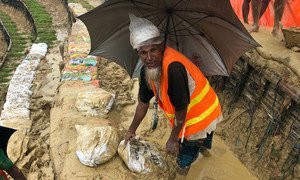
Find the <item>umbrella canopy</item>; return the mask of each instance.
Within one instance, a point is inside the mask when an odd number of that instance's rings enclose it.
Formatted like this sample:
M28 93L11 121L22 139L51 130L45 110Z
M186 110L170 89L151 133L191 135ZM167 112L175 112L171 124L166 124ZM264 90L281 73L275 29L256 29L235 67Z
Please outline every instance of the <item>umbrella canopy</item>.
M16 130L14 129L9 128L1 126L0 127L0 149L2 149L6 155L7 157L7 147L8 141L11 136Z
M126 69L131 76L137 68L138 60L138 56L135 50L131 48L129 37L130 36L128 27L130 23L128 14L131 13L139 17L145 18L153 22L160 30L161 34L165 36L166 44L176 49L192 60L196 60L202 72L206 75L222 75L229 76L231 69L240 56L254 47L259 46L243 26L235 14L228 0L127 0L109 0L92 10L78 17L86 26L89 32L91 40L91 55L101 56L114 61Z

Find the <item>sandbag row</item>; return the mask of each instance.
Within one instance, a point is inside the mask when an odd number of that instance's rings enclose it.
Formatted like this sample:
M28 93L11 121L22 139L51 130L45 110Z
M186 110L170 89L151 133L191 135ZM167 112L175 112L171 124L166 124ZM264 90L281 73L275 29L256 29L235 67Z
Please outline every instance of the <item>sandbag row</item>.
M31 48L30 53L26 56L22 62L17 68L10 82L6 98L6 101L4 105L3 110L1 114L1 120L8 120L13 118L24 119L29 119L30 110L29 109L30 101L30 97L32 93L30 89L31 88L35 73L35 69L36 69L41 59L46 55L47 51L47 44L43 43L39 43L37 44L33 44Z

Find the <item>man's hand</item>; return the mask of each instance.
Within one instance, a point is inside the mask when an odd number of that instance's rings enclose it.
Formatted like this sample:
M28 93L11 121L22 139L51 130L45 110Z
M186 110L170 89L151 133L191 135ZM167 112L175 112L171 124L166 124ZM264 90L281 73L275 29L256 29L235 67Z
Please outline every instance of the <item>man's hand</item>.
M124 140L125 138L125 145L129 142L127 141L131 141L136 135L135 132L129 131L125 134Z
M128 131L125 136L125 146L128 142L128 141L132 140L135 136L136 135L135 132L138 127L142 121L146 114L149 106L149 103L143 103L139 97L137 108L136 108L134 117L132 122L130 126L129 127Z
M184 109L180 111L175 111L175 123L176 121L178 122L174 124L172 131L168 140L166 144L166 148L167 154L178 155L179 151L179 147L178 138L181 128L182 129L186 115L187 111L187 108Z
M166 148L167 154L171 154L172 155L177 156L177 155L179 152L179 146L177 137L175 138L170 137L167 142L166 144Z

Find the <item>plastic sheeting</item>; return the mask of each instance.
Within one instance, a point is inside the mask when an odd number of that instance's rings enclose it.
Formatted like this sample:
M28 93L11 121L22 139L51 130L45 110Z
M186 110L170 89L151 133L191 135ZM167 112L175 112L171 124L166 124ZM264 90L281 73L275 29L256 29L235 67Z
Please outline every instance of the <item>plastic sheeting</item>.
M91 67L80 65L75 66L73 65L67 65L64 70L62 74L61 80L64 81L69 80L75 80L88 81L95 80L97 77L97 68L95 67Z
M158 28L150 21L148 19L142 18L137 17L132 14L129 14L130 22L129 28L130 32L130 42L133 48L133 49L137 49L147 44L145 42L149 40L150 39L155 38L160 36L160 32ZM157 42L154 44L159 44L163 41L161 40Z
M113 104L115 97L115 95L104 90L100 88L97 89L92 91L88 91L79 93L76 99L76 103L75 105L78 111L82 111L86 112L86 115L92 116L99 115L103 115L109 112Z
M118 153L129 169L133 172L144 174L152 172L155 167L163 168L165 165L164 160L160 153L155 147L154 145L148 142L144 141L136 140L129 141L126 146L124 139L120 144L118 148Z
M86 81L92 81L97 79L97 61L95 57L93 56L89 56L87 55L90 49L90 39L87 31L85 26L82 22L78 21L72 25L72 32L70 37L69 40L68 50L67 54L66 65L64 69L62 74L61 81L69 81L73 80Z
M118 146L119 140L117 132L115 129L109 126L86 125L76 125L76 130L78 134L77 141L76 155L82 164L93 167L101 164L109 160L116 154Z
M281 22L285 28L290 27L300 27L300 1L298 0L287 0L286 2L284 11L283 16ZM264 14L259 21L260 25L271 27L273 26L274 22L274 0L271 0L268 7L265 12ZM237 15L240 19L243 19L242 10L242 5L244 1L245 0L230 0L232 6ZM249 17L249 21L253 22L252 12L251 8L251 4L250 6Z
M10 82L7 94L6 99L1 116L1 120L14 118L29 119L29 115L30 113L29 109L30 101L30 97L32 93L30 89L31 88L35 73L35 70L39 63L42 58L46 55L47 51L47 44L43 43L39 43L37 44L33 44L31 48L30 52L24 59L21 64L17 67L15 72Z

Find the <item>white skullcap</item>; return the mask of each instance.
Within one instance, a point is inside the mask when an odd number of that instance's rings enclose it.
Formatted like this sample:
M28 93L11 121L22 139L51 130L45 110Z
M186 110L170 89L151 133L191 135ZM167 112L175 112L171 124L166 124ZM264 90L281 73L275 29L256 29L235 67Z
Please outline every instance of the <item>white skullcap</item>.
M158 28L150 21L144 18L139 18L133 15L134 14L129 14L130 21L131 21L129 26L130 34L130 42L133 48L133 49L137 49L145 45L156 44L160 44L162 41L162 39L158 37L160 37L160 32Z

